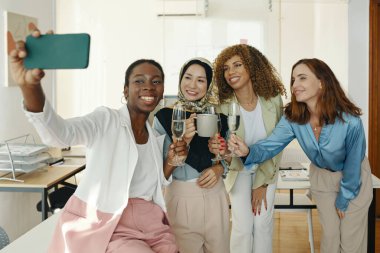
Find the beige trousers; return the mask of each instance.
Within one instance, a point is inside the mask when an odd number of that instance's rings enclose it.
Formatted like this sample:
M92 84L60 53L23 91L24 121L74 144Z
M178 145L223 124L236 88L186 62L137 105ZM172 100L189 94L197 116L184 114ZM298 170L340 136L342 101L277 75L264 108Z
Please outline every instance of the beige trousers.
M229 253L229 205L227 199L227 195L224 184L221 178L216 185L210 189L205 189L201 188L194 182L186 182L175 180L165 189L165 201L167 206L169 222L175 235L177 244L181 253Z
M368 210L373 197L371 173L369 162L366 157L361 164L361 187L358 195L355 199L351 200L345 213L345 217L341 220L338 217L335 206L335 202L339 189L342 176L342 172L332 172L328 170L319 168L312 164L310 167L310 175L311 191L312 197L317 206L320 222L322 229L321 248L320 253L363 253L367 252L367 238L368 216Z

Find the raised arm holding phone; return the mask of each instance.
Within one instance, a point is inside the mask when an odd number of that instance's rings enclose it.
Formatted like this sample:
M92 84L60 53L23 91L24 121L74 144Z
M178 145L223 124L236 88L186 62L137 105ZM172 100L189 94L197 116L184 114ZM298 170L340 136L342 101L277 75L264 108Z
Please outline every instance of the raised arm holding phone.
M162 192L162 185L168 184L172 178L166 179L163 172L163 164L162 149L164 136L159 136L146 120L162 98L164 89L164 73L159 63L149 59L141 59L134 62L127 68L125 76L124 93L127 103L118 110L102 107L87 115L66 120L61 118L53 109L45 97L41 84L45 72L40 69L25 69L24 60L27 55L24 42L16 42L16 49L10 52L10 64L12 76L21 88L24 99L25 114L35 127L41 138L48 145L60 147L82 144L87 146L86 173L79 186L62 211L49 248L49 252L90 252L94 253L115 252L147 252L173 253L178 252L175 240L166 218L166 208ZM183 156L187 154L186 144L182 141L171 146L167 160L171 161L175 153ZM32 33L38 39L41 33L37 30Z

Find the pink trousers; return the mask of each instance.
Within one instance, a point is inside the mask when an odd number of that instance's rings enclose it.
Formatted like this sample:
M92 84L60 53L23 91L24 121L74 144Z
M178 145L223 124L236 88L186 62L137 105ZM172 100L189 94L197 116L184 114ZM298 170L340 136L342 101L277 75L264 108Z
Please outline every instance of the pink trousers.
M129 200L127 208L124 211L108 245L106 253L119 253L123 252L144 253L177 253L178 249L175 242L175 238L168 224L165 214L159 206L154 203L140 199L135 198Z

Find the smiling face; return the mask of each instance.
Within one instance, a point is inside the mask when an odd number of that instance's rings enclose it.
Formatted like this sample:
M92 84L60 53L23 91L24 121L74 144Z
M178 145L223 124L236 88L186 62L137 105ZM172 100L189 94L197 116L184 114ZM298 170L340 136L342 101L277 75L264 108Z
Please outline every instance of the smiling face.
M145 62L138 65L134 67L128 79L130 83L125 87L124 92L125 97L128 97L128 107L130 111L148 113L148 114L153 111L163 96L164 88L163 75L161 71L155 66L149 63Z
M236 90L246 86L247 84L251 85L251 81L250 76L248 72L244 66L242 59L237 54L226 61L223 67L224 73L224 77L227 83L232 89Z
M200 65L198 64L191 64L186 70L181 80L180 87L182 93L186 100L191 101L195 101L199 100L205 96L207 91L207 81L206 72L204 68Z
M310 107L315 108L318 99L321 93L322 89L322 85L320 80L316 76L310 69L307 65L303 64L298 64L293 70L292 75L291 90L297 102L301 102L305 103Z

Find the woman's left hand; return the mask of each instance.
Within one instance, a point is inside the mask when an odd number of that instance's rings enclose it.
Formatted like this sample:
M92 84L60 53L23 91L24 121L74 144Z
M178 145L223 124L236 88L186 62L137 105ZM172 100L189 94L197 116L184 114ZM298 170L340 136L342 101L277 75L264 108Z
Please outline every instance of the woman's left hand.
M218 164L216 165L211 166L213 167L208 168L202 172L201 176L199 177L197 181L198 185L202 188L209 188L207 189L214 187L222 175L224 170L222 165Z
M262 203L264 200L264 206L266 211L267 209L267 200L266 198L267 186L261 186L256 189L252 189L252 210L255 216L256 214L260 216Z
M340 219L343 219L345 216L345 212L337 208L336 209L337 213Z

